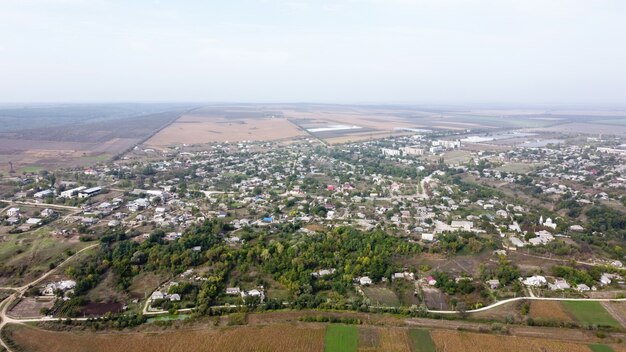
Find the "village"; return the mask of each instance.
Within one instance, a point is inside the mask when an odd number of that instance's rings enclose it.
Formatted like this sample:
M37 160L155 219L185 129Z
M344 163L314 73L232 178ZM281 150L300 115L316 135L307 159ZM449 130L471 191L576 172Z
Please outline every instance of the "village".
M278 146L271 142L216 143L207 148L180 146L163 150L137 147L120 160L90 168L16 177L4 198L7 204L2 213L2 240L46 229L55 241L78 243L132 241L136 247L151 241L171 242L184 241L190 230L212 221L220 223L216 239L233 251L259 246L258 239L267 236L271 245L283 246L285 236L312 237L317 233L348 227L364 232L383 231L410 248L408 256L391 253L378 273L357 269L353 275L338 267L311 262L303 269L312 284L316 305L360 305L385 310L421 308L431 310L480 308L512 297L622 297L624 287L623 248L619 239L624 233L624 165L615 153L608 153L601 146L616 142L589 138L581 144L549 145L528 147L523 144L506 152L467 148L457 135L426 133L326 147L311 139ZM158 286L104 296L90 296L83 305L108 308L67 310L63 302L80 295L89 295L89 288L73 293L81 275L58 275L57 281L42 282L32 296L59 298L32 305L47 313L80 315L131 310L145 313L188 312L198 308L201 288L214 278L216 269L207 263L159 273ZM266 305L297 306L299 289L289 288L288 281L259 267L251 267L251 272L226 268L219 276L213 307L230 307ZM185 249L187 256L209 256L217 244L197 243ZM137 249L129 260L140 269L149 259L147 253ZM328 291L333 282L352 282L353 290ZM8 262L2 266L4 277L18 269ZM615 218L603 219L608 213L597 208L614 211ZM30 316L39 314L31 309Z

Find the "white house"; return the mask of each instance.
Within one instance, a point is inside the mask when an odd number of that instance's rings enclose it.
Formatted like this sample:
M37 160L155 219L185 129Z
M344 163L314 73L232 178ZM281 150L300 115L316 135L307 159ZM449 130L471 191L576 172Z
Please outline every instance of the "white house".
M358 278L358 281L361 286L371 285L373 283L370 277L365 276L363 277Z
M543 276L538 275L534 275L523 280L523 284L527 286L538 287L539 287L543 286L547 284L547 279Z

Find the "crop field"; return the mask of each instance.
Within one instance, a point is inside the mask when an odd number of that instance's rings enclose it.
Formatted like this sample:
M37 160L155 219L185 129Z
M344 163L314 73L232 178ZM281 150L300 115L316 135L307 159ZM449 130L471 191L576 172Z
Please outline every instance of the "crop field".
M529 316L535 320L544 321L574 322L575 322L571 314L566 311L561 303L556 301L532 301L530 304Z
M0 172L10 171L9 161L13 163L13 170L19 173L64 167L86 166L112 157L121 153L144 140L179 116L183 109L179 106L141 106L101 105L87 106L74 106L29 108L15 109L0 109Z
M590 344L588 347L594 352L614 352L614 350L611 346L600 344Z
M578 321L584 324L591 325L607 326L619 328L620 324L605 310L601 303L589 301L565 301L561 303Z
M265 117L261 115L248 114L240 115L228 115L228 111L201 111L184 115L149 139L146 144L154 146L166 146L180 144L201 144L213 142L236 142L249 140L253 141L286 140L306 136L306 133L286 119L278 117Z
M6 241L1 243L0 248L0 284L5 285L18 285L36 278L37 277L50 269L50 264L57 264L63 261L67 256L66 251L70 250L75 252L89 245L88 243L80 242L76 239L63 239L55 238L49 234L50 228L43 227L34 231L18 234L9 234Z
M408 333L411 343L414 352L436 352L436 347L432 339L429 331L421 329L410 329Z
M146 332L118 332L104 333L82 332L65 332L49 331L31 327L10 325L7 333L14 344L19 346L20 351L75 352L81 351L106 352L143 351L163 352L168 351L209 352L278 351L293 351L312 352L324 350L324 336L327 330L321 325L276 325L256 327L214 328L192 329L188 328L177 330ZM356 327L354 327L354 350L356 350Z
M440 330L430 332L438 352L444 352L461 351L468 352L501 351L505 345L506 352L526 352L530 351L545 352L590 352L588 345L569 342L535 338L500 335L483 334Z
M362 289L365 294L370 300L374 305L392 306L396 307L400 305L400 301L396 295L393 291L387 288L383 287L363 287Z
M359 337L357 326L349 325L344 325L332 324L327 326L324 342L324 352L349 352L357 350Z

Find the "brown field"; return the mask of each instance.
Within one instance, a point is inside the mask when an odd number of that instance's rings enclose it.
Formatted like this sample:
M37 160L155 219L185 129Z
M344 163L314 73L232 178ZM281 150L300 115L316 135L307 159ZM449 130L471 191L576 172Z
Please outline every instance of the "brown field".
M584 344L580 344L568 342L543 339L511 336L493 335L440 330L431 331L431 336L436 346L438 351L444 352L459 351L470 352L501 351L505 345L507 352L527 352L531 351L544 352L590 352L591 350Z
M46 127L30 128L14 131L0 132L0 172L6 172L10 170L9 162L11 161L15 172L35 172L41 169L54 169L60 167L83 167L107 160L116 155L120 154L149 137L155 132L179 116L180 112L167 112L155 114L88 123L74 123L70 125L57 125Z
M290 139L308 135L296 126L284 118L254 118L230 119L224 116L216 115L201 115L191 114L182 116L173 123L156 134L145 143L154 146L165 146L179 144L200 144L213 142L240 141L252 140L259 141Z
M187 328L183 329L154 332L104 333L82 332L58 332L23 326L9 326L7 333L12 341L23 351L41 351L54 352L91 351L95 352L150 351L154 352L167 351L239 352L250 351L323 351L324 345L325 326L316 324L298 325L284 325L267 326L193 330Z
M54 305L55 297L47 298L23 297L8 313L8 315L15 318L36 318L42 316L40 312L42 308L50 308Z
M573 322L572 323L576 322L574 318L570 316L560 303L556 301L532 301L531 303L529 315L532 318L537 320L548 321Z

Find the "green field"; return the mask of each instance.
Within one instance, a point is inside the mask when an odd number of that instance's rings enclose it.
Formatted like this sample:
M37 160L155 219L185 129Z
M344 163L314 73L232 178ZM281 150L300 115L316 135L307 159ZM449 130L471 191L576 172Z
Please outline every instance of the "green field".
M325 338L325 352L342 352L357 351L358 343L358 331L356 326L331 324L327 328Z
M614 352L614 349L611 347L607 345L597 344L591 344L587 346L594 352Z
M375 305L390 306L396 307L400 306L400 302L398 298L395 293L391 290L387 288L381 287L363 287L362 289L366 296L370 299L371 303Z
M411 341L413 348L414 352L436 352L436 347L430 335L429 331L421 329L409 329L409 337Z
M609 314L599 302L591 301L563 301L562 304L568 311L572 313L579 322L589 325L608 326L616 328L620 328L620 324Z

